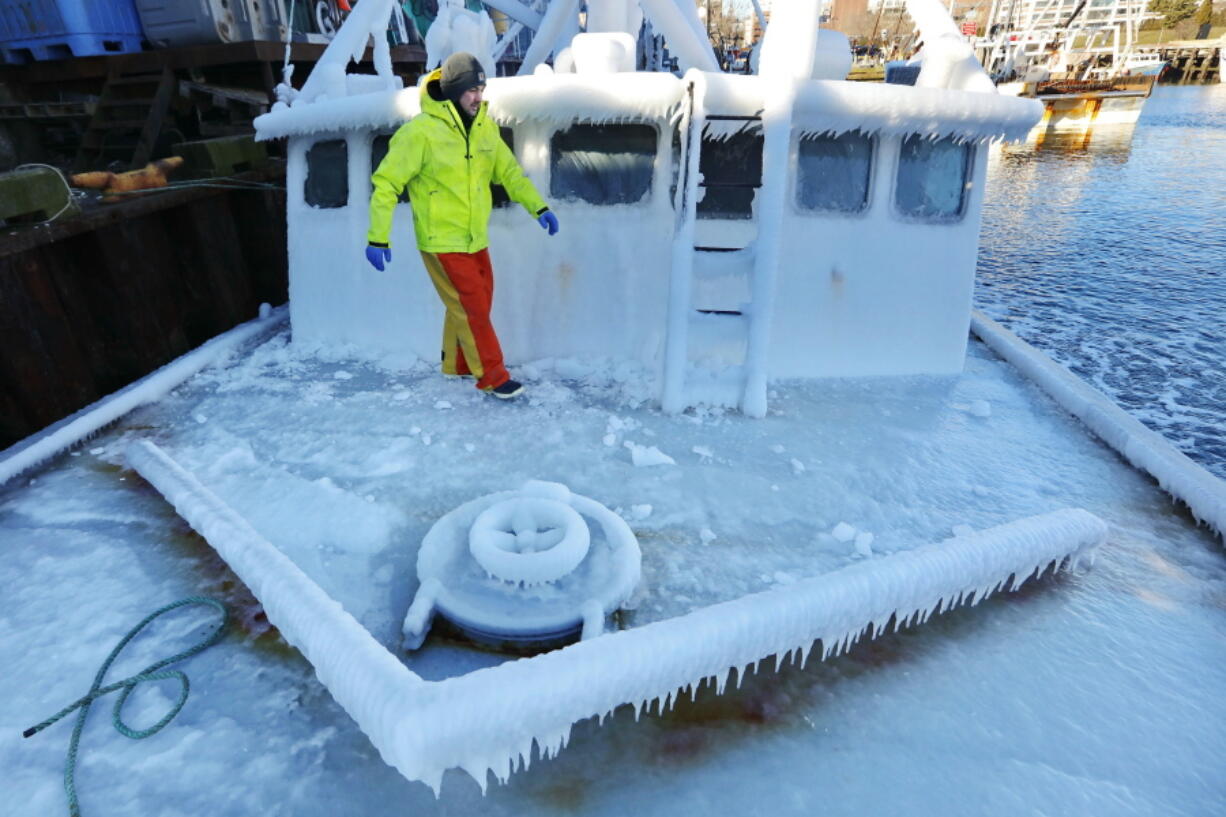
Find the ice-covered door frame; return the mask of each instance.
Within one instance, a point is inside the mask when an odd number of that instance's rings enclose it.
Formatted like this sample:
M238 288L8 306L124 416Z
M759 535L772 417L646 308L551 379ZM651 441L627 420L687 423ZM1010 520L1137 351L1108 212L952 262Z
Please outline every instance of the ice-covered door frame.
M822 658L839 653L865 635L874 636L965 602L977 603L996 589L1015 589L1032 575L1089 562L1108 532L1103 521L1083 510L1062 510L903 552L637 628L601 636L551 652L433 683L414 674L281 552L156 445L140 440L127 448L128 463L160 491L182 517L208 541L263 605L269 620L312 664L320 681L364 731L385 761L406 776L440 790L444 770L460 767L485 788L490 770L501 781L528 766L535 752L550 757L565 747L573 724L592 717L604 718L622 705L664 711L687 689L692 693L706 679L721 693L734 669L739 680L762 660L774 655L777 667L790 657L802 664L819 640Z

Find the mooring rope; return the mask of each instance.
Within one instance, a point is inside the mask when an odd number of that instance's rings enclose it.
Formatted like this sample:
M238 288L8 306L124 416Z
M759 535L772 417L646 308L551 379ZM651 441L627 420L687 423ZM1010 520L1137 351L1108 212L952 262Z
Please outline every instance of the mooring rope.
M219 641L223 636L227 621L227 610L219 600L193 595L163 607L148 616L126 634L113 649L98 671L88 693L46 720L24 731L23 737L29 738L76 710L80 709L70 740L64 778L70 816L79 817L80 809L74 785L75 768L80 737L90 706L98 697L123 689L114 706L112 723L116 730L128 738L141 739L149 737L161 730L179 713L187 699L190 686L188 678L183 672L176 670L158 671L167 666L201 652ZM180 607L198 604L209 605L219 610L220 618L214 630L205 639L183 651L153 664L138 673L123 680L102 686L104 676L118 655L139 632L156 618ZM179 698L168 713L153 726L142 730L131 729L122 720L121 711L127 699L140 682L177 678L181 686Z

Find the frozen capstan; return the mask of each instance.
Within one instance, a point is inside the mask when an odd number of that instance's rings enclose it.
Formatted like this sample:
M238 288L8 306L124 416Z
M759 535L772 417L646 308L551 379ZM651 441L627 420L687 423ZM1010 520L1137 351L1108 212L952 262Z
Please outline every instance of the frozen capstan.
M641 571L641 553L635 536L623 519L600 503L573 493L563 484L530 480L518 490L486 495L462 505L439 519L424 537L416 564L420 587L406 615L403 628L405 650L413 650L422 645L436 612L468 639L497 649L542 650L603 634L606 618L626 602L637 586Z

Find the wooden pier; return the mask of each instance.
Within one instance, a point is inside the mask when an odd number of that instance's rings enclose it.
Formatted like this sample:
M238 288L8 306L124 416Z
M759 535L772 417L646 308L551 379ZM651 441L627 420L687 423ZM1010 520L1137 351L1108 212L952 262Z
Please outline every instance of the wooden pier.
M1222 82L1221 56L1223 48L1223 40L1193 40L1191 41L1173 41L1166 44L1138 46L1136 51L1141 54L1155 54L1169 63L1162 75L1161 80L1164 84L1199 84Z
M0 228L0 420L0 450L115 391L243 321L255 317L261 302L281 304L287 297L284 167L276 162L271 167L237 176L248 187L197 187L151 191L114 204L87 206L82 214L38 226Z
M242 41L89 57L42 61L19 65L0 65L0 171L22 162L72 163L77 169L95 169L117 163L123 168L141 167L150 159L166 155L171 143L253 132L252 119L270 108L286 55L286 43L263 41ZM394 68L408 88L424 70L425 50L419 45L399 45L390 50ZM326 48L322 44L295 42L290 45L290 61L296 65L295 82L300 85ZM15 146L14 156L5 156L5 144ZM371 53L368 48L363 63L371 65Z

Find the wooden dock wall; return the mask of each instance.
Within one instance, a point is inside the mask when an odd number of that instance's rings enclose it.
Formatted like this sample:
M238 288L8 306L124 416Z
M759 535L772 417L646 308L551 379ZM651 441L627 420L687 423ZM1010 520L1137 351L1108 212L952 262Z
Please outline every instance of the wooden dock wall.
M281 304L288 298L284 189L189 189L158 192L96 209L44 227L0 230L0 450L139 378L237 324L256 316L261 303ZM283 185L283 170L246 176Z
M1145 53L1156 53L1163 59L1168 61L1169 65L1162 75L1162 82L1170 84L1211 84L1221 81L1221 67L1222 46L1216 42L1190 42L1185 41L1161 46L1137 49Z

